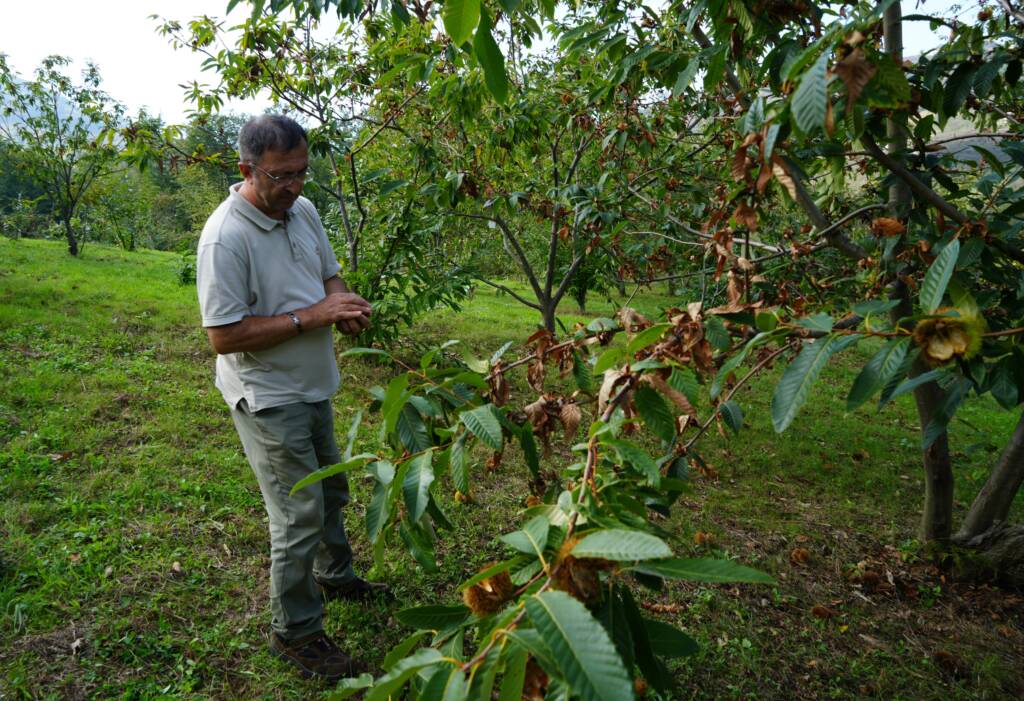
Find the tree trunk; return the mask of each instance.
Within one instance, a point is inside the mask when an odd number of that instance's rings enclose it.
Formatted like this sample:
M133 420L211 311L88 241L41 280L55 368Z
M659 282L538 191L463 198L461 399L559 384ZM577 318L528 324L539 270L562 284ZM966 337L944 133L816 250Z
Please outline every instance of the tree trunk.
M947 543L952 535L952 518L954 485L948 445L948 433L944 431L922 455L925 475L925 500L920 533L924 542ZM915 389L914 394L922 436L934 417L938 415L945 402L945 392L933 381ZM900 2L894 2L885 11L883 18L884 45L886 53L899 65L903 59L902 15ZM906 143L904 123L906 112L895 112L886 123L890 154L898 161L903 162ZM892 216L906 218L912 204L912 192L900 181L890 187L888 204ZM894 320L912 314L912 303L905 285L897 282L895 294L900 300L900 307L892 311ZM912 377L928 371L928 367L919 359L910 373Z
M1024 413L1022 413L1015 430L998 463L991 472L987 481L974 500L956 537L957 542L965 542L979 537L1000 526L1008 517L1013 500L1024 482Z
M958 559L959 574L986 581L993 581L1004 587L1024 591L1024 526L1008 527L1001 523L984 532L971 538L962 538L960 533L954 540L955 544L968 550Z
M954 481L948 445L948 433L944 430L923 453L923 464L925 475L925 500L921 531L923 542L947 543L952 535ZM934 382L929 382L914 390L922 436L934 417L938 415L945 402L945 392ZM910 375L915 376L927 372L929 368L919 359Z
M556 322L555 305L551 300L541 302L541 311L545 328L553 334L556 332Z
M71 224L71 220L69 216L63 218L63 222L67 241L69 254L73 256L77 256L79 252L79 248L77 240Z

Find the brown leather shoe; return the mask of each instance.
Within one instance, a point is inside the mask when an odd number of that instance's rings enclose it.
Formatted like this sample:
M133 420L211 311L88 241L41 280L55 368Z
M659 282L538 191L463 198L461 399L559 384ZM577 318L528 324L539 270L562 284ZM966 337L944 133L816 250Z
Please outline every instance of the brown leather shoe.
M322 631L318 632L292 640L285 640L272 631L270 641L270 653L274 656L286 661L296 667L301 675L306 678L315 678L333 682L355 675L356 667L354 661L331 641Z
M321 587L322 595L325 601L339 600L346 601L362 601L374 599L384 602L392 601L394 597L387 585L383 583L369 582L360 578L356 578L352 581L340 586L334 586L317 581L317 584Z

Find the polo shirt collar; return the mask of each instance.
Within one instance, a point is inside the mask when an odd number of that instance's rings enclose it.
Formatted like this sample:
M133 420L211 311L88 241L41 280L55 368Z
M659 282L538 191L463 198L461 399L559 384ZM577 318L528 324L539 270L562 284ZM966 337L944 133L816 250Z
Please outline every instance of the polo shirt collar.
M229 186L229 196L232 208L240 214L244 216L257 226L265 231L269 232L278 226L283 224L282 220L275 219L270 217L261 211L243 196L239 194L239 189L243 183L237 183ZM290 218L290 214L285 215Z

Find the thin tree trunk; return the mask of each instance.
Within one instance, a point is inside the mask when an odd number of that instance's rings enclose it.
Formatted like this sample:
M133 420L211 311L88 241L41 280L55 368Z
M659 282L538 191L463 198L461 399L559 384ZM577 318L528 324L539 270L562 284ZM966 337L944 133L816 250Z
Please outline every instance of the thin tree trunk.
M77 256L79 252L79 246L71 224L70 216L64 216L63 221L69 254L73 256Z
M922 454L925 477L925 500L920 534L924 542L948 542L952 534L953 491L954 487L947 432L943 432ZM917 388L914 393L922 436L933 419L938 415L945 402L945 392L933 381ZM898 64L902 64L903 50L901 5L895 1L885 11L883 18L884 50ZM906 116L904 112L897 112L888 119L886 123L890 154L898 161L902 162L906 146L905 130L902 123ZM889 188L889 207L893 217L906 217L912 204L912 194L903 182L898 181ZM906 284L897 282L894 286L894 296L900 300L900 306L892 312L894 321L912 313L912 304ZM930 370L920 359L911 371L913 377Z
M1008 517L1011 506L1024 481L1024 413L1022 413L1015 430L999 461L990 474L988 479L974 500L956 537L957 541L966 541L979 536L1005 521Z

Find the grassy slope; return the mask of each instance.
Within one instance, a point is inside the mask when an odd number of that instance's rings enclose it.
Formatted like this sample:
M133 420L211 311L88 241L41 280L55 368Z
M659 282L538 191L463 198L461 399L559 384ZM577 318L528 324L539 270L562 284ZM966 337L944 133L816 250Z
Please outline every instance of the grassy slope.
M0 240L0 698L307 698L322 689L300 680L265 654L267 541L263 505L222 401L212 385L212 354L198 325L193 288L177 285L171 255L90 246L78 261L63 254L59 243ZM646 606L689 631L704 645L700 655L676 664L679 698L1011 698L1024 694L1019 672L1024 664L1024 607L1018 597L944 580L920 558L913 540L921 489L912 410L906 399L878 414L868 408L848 415L841 400L851 379L851 359L832 366L816 389L814 402L781 438L771 431L768 415L772 378L739 393L749 426L736 440L710 435L702 449L712 469L696 478L670 522L676 552L733 556L776 574L778 588L673 586L662 592L640 592ZM406 605L453 599L459 579L502 552L492 538L511 524L526 492L518 455L511 455L498 473L477 473L476 507L444 502L458 529L440 544L441 574L423 575L398 546L388 553L385 571L373 574L390 582ZM460 314L434 313L409 334L421 345L458 337L483 355L507 340L523 340L535 326L531 311L482 289ZM952 436L961 501L976 490L1016 418L977 401L961 412L978 431L958 422ZM325 626L361 656L375 662L406 633L385 607L331 604ZM366 398L362 388L387 381L388 369L347 359L336 407L340 434ZM348 520L363 571L370 565L361 522L368 491L358 482ZM649 295L635 301L650 314L670 300ZM858 566L880 576L879 583L850 579ZM373 420L359 432L362 446L373 448ZM519 377L515 401L528 398Z

